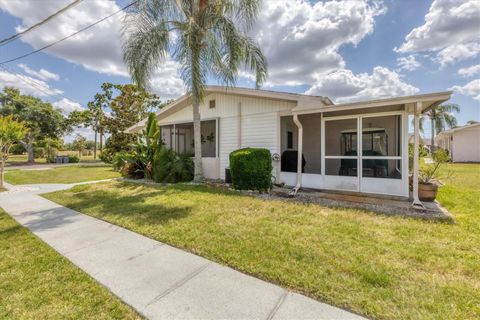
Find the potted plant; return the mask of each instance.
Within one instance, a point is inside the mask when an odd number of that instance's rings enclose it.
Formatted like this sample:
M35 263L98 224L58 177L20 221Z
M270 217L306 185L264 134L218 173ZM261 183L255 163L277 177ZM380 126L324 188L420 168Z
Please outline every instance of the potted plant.
M433 163L423 166L419 171L419 199L422 201L433 202L436 198L437 194L440 183L439 179L440 177L440 170L441 166L449 160L448 154L442 149L437 149L432 155Z

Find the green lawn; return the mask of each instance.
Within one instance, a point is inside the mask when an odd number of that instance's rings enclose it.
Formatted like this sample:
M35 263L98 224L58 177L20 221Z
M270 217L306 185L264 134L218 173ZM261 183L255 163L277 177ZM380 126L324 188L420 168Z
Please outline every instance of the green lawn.
M24 155L9 155L9 157L7 161L6 162L6 166L18 165L22 165L27 163L28 157L26 154ZM40 158L35 160L36 163L42 164L46 163L46 162L45 158Z
M393 319L479 319L480 312L480 165L448 165L455 174L440 191L439 198L453 214L457 222L453 225L429 221L379 215L364 211L338 208L334 209L312 204L301 204L283 201L265 200L204 186L179 185L173 186L149 186L116 182L78 186L70 190L46 195L49 199L74 209L125 227L150 237L185 249L242 271L306 294L319 300L354 311L372 318Z
M101 164L97 165L85 165L57 167L46 170L13 170L5 172L5 181L12 184L25 184L48 183L71 183L116 178L120 177L119 173L112 170L111 166Z
M25 228L21 226L0 209L0 319L135 319L140 318L136 313L107 290L36 237Z
M6 166L23 165L27 165L28 156L25 154L21 155L9 155L9 158L6 163ZM80 162L94 162L93 155L85 155L80 158ZM72 151L59 151L58 154L61 155L73 155L78 156L78 152ZM45 164L47 159L43 158L37 158L36 160L35 158L35 163L40 164Z

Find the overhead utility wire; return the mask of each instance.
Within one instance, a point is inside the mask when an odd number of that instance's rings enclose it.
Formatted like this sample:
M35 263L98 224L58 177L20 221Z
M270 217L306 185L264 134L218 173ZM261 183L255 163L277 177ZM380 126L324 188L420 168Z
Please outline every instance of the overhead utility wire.
M8 73L9 73L36 90L40 91L46 95L52 97L55 95L46 91L46 88L41 87L40 84L36 83L37 82L27 80L27 78L24 78L24 76L17 73L6 68L6 65L1 65L0 63L0 69Z
M101 19L92 24L89 25L65 37L47 45L38 49L28 53L12 59L0 62L0 64L3 64L13 62L34 54L44 50L72 37L94 26L115 15L132 6L141 0L136 0L128 5Z
M23 75L21 75L15 72L10 69L10 70L7 69L7 65L4 65L0 64L0 69L6 72L11 74L25 83L31 87L43 93L47 96L54 98L58 96L59 96L71 101L75 101L76 100L65 96L64 94L60 93L51 93L47 91L46 92L47 88L42 87L39 83L36 83L33 78L31 80L27 77Z
M74 6L81 2L83 0L76 0L71 3L65 7L54 13L43 20L29 27L23 31L16 33L16 34L4 39L0 40L0 46L6 45L7 44L19 38L25 34L42 25L49 21L55 17L63 13Z

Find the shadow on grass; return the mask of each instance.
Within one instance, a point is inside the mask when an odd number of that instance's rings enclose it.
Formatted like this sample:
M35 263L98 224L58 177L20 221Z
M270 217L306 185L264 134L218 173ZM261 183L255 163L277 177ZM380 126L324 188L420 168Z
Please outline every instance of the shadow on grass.
M133 190L141 186L158 190L162 190L166 192L173 193L179 193L187 191L190 192L194 192L226 196L248 198L258 198L248 194L242 193L240 191L232 190L228 189L224 187L211 185L199 185L183 183L169 184L147 184L125 181L127 182L121 182L121 187L129 190Z
M14 225L16 226L7 227L9 228L0 229L0 238L6 237L7 238L13 236L17 234L17 232L21 230L21 226L19 225Z
M102 219L113 217L120 220L125 217L135 218L135 223L139 225L165 224L171 220L186 218L191 212L192 207L176 205L172 206L167 206L160 203L146 203L151 199L166 193L168 190L158 190L131 195L122 195L112 191L98 190L92 191L86 188L84 192L78 192L73 190L74 196L74 202L67 205L71 208L80 212L88 213L95 208L95 217Z

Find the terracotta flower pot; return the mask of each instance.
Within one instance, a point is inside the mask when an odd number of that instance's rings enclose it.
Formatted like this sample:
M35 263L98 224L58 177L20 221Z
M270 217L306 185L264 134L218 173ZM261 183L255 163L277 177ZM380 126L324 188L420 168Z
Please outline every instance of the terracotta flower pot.
M419 199L422 201L433 202L436 198L438 189L438 185L433 183L419 183Z

